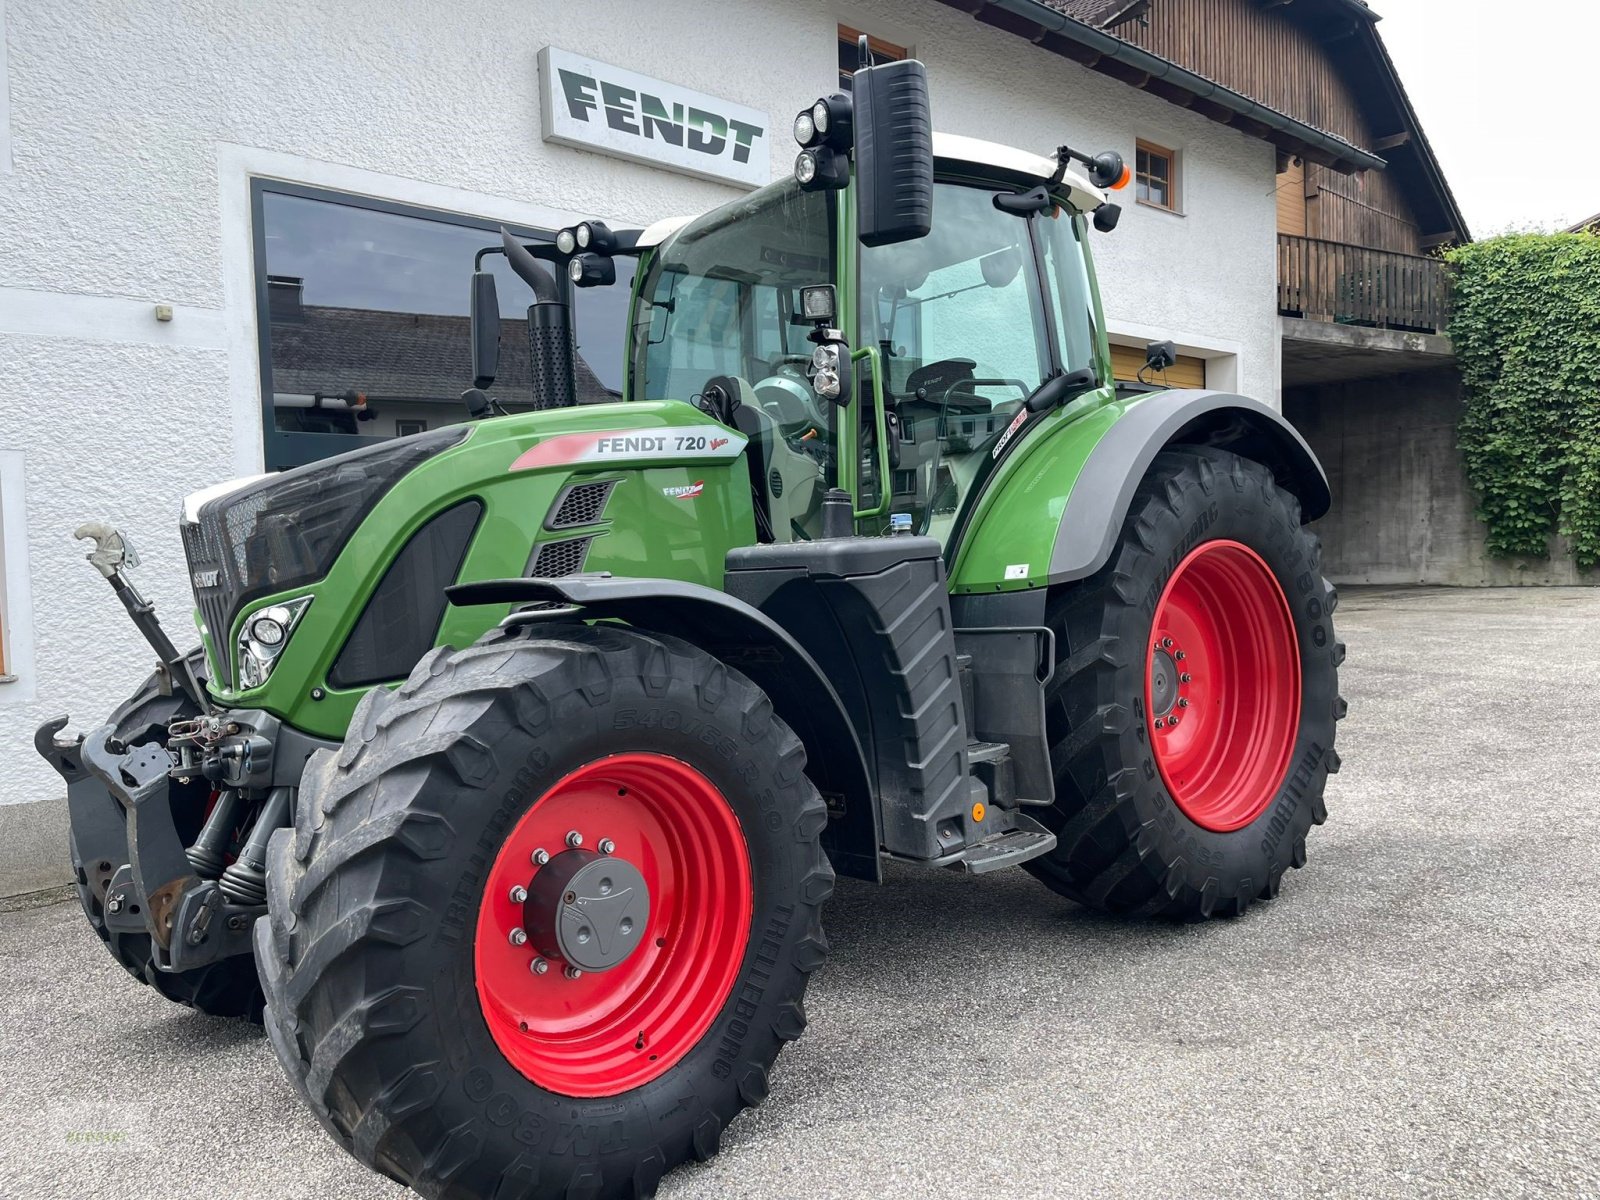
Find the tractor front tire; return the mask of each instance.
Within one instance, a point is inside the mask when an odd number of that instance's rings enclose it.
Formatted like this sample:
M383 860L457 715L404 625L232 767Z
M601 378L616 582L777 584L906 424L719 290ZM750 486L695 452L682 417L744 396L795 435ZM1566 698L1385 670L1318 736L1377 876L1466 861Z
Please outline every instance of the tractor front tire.
M330 1134L360 1161L429 1197L533 1196L644 1197L675 1164L716 1154L726 1123L766 1096L771 1062L804 1029L803 990L827 952L819 917L834 878L820 844L826 807L805 774L804 748L751 681L690 644L617 626L553 621L492 632L470 648L430 652L397 691L375 688L356 709L343 749L313 756L303 780L293 827L273 835L268 861L269 917L254 930L272 1044L291 1081Z
M216 1016L261 1021L262 996L251 956L235 956L184 973L161 972L154 963L149 934L114 930L107 924L102 900L107 883L124 860L85 857L69 829L69 850L78 898L91 927L126 972L173 1002ZM155 742L165 744L167 727L172 719L199 715L193 703L180 692L163 692L159 675L152 673L136 692L114 710L108 718L118 740L129 747ZM175 818L185 844L191 843L202 825L211 787L202 781L183 783L174 780L170 785ZM191 669L203 682L205 670L203 654L198 648L189 655Z
M1340 765L1334 746L1336 722L1345 714L1336 674L1345 654L1333 631L1334 589L1321 575L1319 542L1301 523L1298 503L1263 465L1217 449L1186 447L1161 453L1141 481L1108 564L1099 573L1052 596L1047 619L1056 636L1057 660L1045 707L1057 797L1042 819L1059 838L1056 849L1026 866L1053 890L1099 910L1193 920L1242 914L1252 901L1276 896L1286 870L1306 865L1308 830L1326 819L1325 784Z

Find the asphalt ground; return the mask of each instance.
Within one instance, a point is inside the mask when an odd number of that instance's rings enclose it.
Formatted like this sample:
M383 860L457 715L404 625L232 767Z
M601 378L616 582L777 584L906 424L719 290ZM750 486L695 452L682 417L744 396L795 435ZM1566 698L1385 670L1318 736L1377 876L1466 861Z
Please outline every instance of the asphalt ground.
M1600 681L1600 590L1352 592L1338 611L1350 713L1339 734L1344 770L1329 789L1330 822L1311 834L1308 868L1287 878L1280 898L1238 919L1189 928L1106 919L1055 897L1019 871L981 880L898 868L881 889L843 881L825 916L834 954L809 993L810 1030L780 1058L767 1104L729 1129L719 1159L669 1175L662 1197L1130 1196L1600 1196L1600 912L1597 687ZM258 1030L177 1010L121 975L69 902L1 914L0 1196L23 1198L395 1198L406 1194L347 1159L300 1108Z

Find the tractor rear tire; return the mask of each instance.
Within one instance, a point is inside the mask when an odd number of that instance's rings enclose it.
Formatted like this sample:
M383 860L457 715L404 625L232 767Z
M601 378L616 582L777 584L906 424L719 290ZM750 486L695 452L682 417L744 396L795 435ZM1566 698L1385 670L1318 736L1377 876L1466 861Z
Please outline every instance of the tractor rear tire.
M162 972L154 965L149 934L121 932L107 926L101 897L112 874L120 864L105 859L86 861L69 829L69 849L78 898L89 923L115 959L134 978L150 986L171 1001L216 1016L261 1021L262 997L252 957L240 955L183 973ZM166 728L172 719L199 715L193 703L180 692L163 693L159 674L153 673L136 692L114 710L106 722L114 725L116 738L129 747L166 740ZM209 797L209 785L199 781L185 784L174 781L169 785L180 835L187 845L198 833ZM205 680L204 655L198 648L188 656L198 679Z
M493 631L468 649L431 651L396 692L378 687L358 705L342 750L318 752L308 763L292 828L274 834L268 859L269 919L255 926L256 957L267 995L266 1029L290 1081L330 1134L359 1161L429 1197L651 1195L664 1171L717 1153L725 1125L768 1093L768 1070L784 1043L801 1035L806 978L826 957L819 912L834 883L820 840L827 810L804 772L804 748L755 684L697 648L672 638L558 620Z
M1300 524L1298 503L1262 465L1218 449L1188 447L1161 453L1138 487L1110 561L1098 574L1051 597L1047 619L1056 635L1056 667L1045 706L1057 798L1042 820L1059 838L1056 849L1026 866L1056 892L1104 911L1194 920L1242 914L1253 900L1275 897L1287 868L1305 866L1307 832L1326 820L1325 785L1341 763L1334 747L1336 721L1345 715L1336 673L1345 653L1331 625L1337 594L1320 573L1320 542Z

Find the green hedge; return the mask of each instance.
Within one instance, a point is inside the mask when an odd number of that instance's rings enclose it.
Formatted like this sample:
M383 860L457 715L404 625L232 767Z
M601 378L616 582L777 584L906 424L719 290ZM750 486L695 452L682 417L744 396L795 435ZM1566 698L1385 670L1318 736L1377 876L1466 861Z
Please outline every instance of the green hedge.
M1585 569L1600 563L1600 235L1527 233L1503 236L1449 250L1445 256L1454 269L1454 312L1448 329L1463 377L1466 404L1458 435L1467 473L1479 499L1478 515L1488 528L1488 548L1493 554L1547 557L1549 537L1556 530L1569 538L1577 564Z

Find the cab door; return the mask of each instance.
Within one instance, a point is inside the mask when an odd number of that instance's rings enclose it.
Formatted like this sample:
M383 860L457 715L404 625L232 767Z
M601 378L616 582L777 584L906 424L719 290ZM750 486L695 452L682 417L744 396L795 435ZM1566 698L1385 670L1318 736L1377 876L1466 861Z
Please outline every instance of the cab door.
M881 391L889 470L876 450L876 423L871 390L863 387L856 477L857 507L864 533L883 529L890 514L909 514L913 531L948 541L962 509L980 478L999 456L1013 422L1027 418L1023 403L1061 365L1042 277L1044 266L1031 230L1037 218L1004 213L993 205L996 183L944 180L935 183L932 230L926 237L885 246L859 248L855 338L863 385L876 381Z

